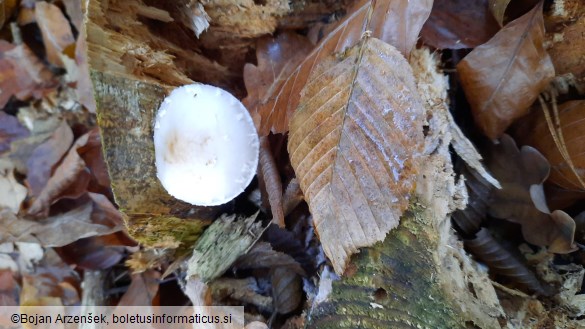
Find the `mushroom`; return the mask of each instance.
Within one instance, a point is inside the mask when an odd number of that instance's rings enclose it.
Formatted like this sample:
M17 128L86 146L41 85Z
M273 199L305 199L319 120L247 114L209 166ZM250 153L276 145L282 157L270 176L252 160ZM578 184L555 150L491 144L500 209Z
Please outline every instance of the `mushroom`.
M259 155L259 139L252 119L247 110L239 100L223 89L205 84L190 84L175 89L163 101L156 115L154 126L155 159L158 179L169 194L176 198L194 205L207 206L224 204L239 195L251 181L255 174Z

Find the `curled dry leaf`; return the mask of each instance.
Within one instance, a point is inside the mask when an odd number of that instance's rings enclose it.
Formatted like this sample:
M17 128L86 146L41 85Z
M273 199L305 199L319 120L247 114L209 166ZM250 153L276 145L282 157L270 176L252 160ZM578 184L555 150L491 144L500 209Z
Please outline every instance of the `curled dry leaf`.
M62 263L56 264L45 264L37 267L34 274L24 275L22 281L22 290L20 294L20 306L68 306L77 305L80 301L80 297L78 293L80 281L77 273L67 265Z
M38 217L44 217L48 214L50 205L62 198L70 198L75 199L81 196L87 191L87 187L91 177L89 173L86 169L86 165L77 152L77 148L81 146L87 142L87 134L77 140L47 182L45 186L28 210L28 214Z
M61 54L64 54L70 58L74 57L75 40L69 22L59 7L55 5L42 1L35 3L35 18L41 32L46 52L47 60L52 64L59 67L65 67Z
M159 284L160 272L153 269L151 269L144 272L133 274L131 276L131 283L127 290L118 303L118 306L147 306L156 305L155 297L158 293L160 282Z
M469 169L464 164L461 173L465 178L465 184L468 190L469 196L469 200L466 208L462 210L458 210L453 213L452 217L458 229L460 229L465 235L470 236L474 235L480 228L481 224L487 215L488 201L493 188L488 181L487 181L474 170Z
M49 90L56 86L53 75L48 69L34 54L25 44L13 45L3 40L0 40L0 91L0 108L4 107L13 95L19 100L25 100L31 97L39 99Z
M489 8L493 16L500 26L504 26L508 22L521 16L536 6L540 0L514 0L513 2L510 0L489 0Z
M410 66L395 48L377 39L365 37L359 44L338 56L330 56L314 69L308 83L303 91L299 107L291 120L288 148L292 164L314 219L315 227L326 254L332 261L335 270L339 275L343 272L350 255L383 239L390 230L398 225L400 215L407 208L419 166L418 157L422 152L424 141L422 130L425 110L418 94Z
M68 198L75 199L87 192L89 183L94 182L96 192L104 190L108 193L109 179L105 163L102 156L99 130L95 128L77 139L66 155L47 182L47 183L28 210L28 214L40 217L47 216L50 205L63 198Z
M82 24L79 36L76 42L75 53L75 61L77 65L77 71L76 94L80 103L84 105L90 113L95 113L96 109L96 105L93 90L93 86L91 80L88 59L87 38L85 37L86 33L86 25ZM77 1L68 1L71 2L79 2Z
M556 210L551 213L547 205L543 204L544 200L542 188L542 184L550 172L550 167L546 159L535 149L529 146L523 146L519 151L512 137L505 135L501 139L499 145L493 147L488 161L488 167L502 184L502 189L494 191L490 199L488 211L492 216L518 223L522 226L522 233L527 242L541 246L548 246L549 251L557 253L566 253L574 251L576 247L574 243L575 223L571 217L562 211Z
M77 30L77 31L81 31L83 23L83 6L86 6L81 1L73 0L62 0L61 2L64 4L66 12L72 23ZM81 36L85 35L80 33Z
M471 106L475 121L485 135L493 139L499 138L514 120L526 114L530 105L535 101L539 94L548 84L554 76L554 70L551 60L543 46L544 38L544 27L541 3L523 16L513 21L507 25L485 44L476 48L461 61L457 66L463 89Z
M71 264L85 270L102 270L107 269L119 263L126 254L126 245L135 245L132 241L124 232L120 231L115 233L101 236L96 236L80 239L72 243L59 248L55 248L59 255L67 264Z
M433 4L433 8L429 17L422 28L421 37L425 43L439 49L450 49L473 48L482 44L489 40L499 29L499 27L489 10L487 0L435 0Z
M64 120L47 141L35 148L27 162L27 183L33 197L39 196L42 191L45 187L51 175L52 169L61 159L73 142L73 134L70 128Z
M234 267L243 269L272 268L285 268L289 271L297 274L304 275L305 273L301 266L294 258L287 254L273 250L270 244L265 242L257 242L249 252L242 256L234 263Z
M88 193L90 200L82 205L62 214L51 216L43 220L37 221L22 218L18 218L12 213L5 209L0 209L0 243L7 242L35 242L47 247L60 247L71 243L79 239L91 236L109 234L121 230L123 227L121 216L112 204L102 195Z
M400 50L403 54L407 55L415 44L422 26L430 14L433 0L413 0L409 1L391 0L374 1L368 0L359 2L320 42L290 73L283 77L279 74L277 83L269 84L269 89L263 93L262 101L256 106L249 107L252 113L257 112L260 118L259 133L264 136L270 131L277 133L283 133L289 130L288 122L290 117L299 104L301 91L307 82L315 67L323 60L333 53L339 52L355 45L366 31L372 36L393 45Z
M572 170L560 151L550 130L545 116L541 111L528 119L526 126L519 130L518 138L524 143L532 146L539 150L547 159L550 163L551 169L551 173L548 181L568 190L578 190L585 191L585 187L579 183L579 179L575 176L575 172L580 176L582 181L585 181L585 133L585 101L571 101L561 104L558 108L558 116L560 123L557 128L562 134L567 153L576 171ZM557 131L553 132L558 135Z
M465 240L465 246L477 257L483 262L490 267L490 271L501 275L511 280L522 288L531 292L543 295L551 295L551 287L545 286L540 282L529 268L517 259L505 248L497 242L486 228L482 228L476 235L475 239Z
M300 304L302 297L302 281L300 276L296 273L291 271L285 267L279 267L271 269L271 278L272 292L275 309L279 314L286 314L295 310Z
M286 216L292 212L304 199L298 180L294 177L288 184L284 192L283 199L283 208L284 216Z
M311 50L313 46L305 37L291 32L286 32L278 35L276 39L268 38L263 38L258 41L256 48L258 66L249 63L244 66L244 81L249 95L242 101L251 112L258 132L262 135L268 135L271 128L270 122L280 120L272 117L273 115L278 114L273 111L266 114L261 113L263 109L262 105L270 101L270 99L275 91L293 71Z
M303 242L303 237L299 238L292 232L274 225L269 225L264 232L263 236L263 240L268 241L275 251L289 255L301 265L306 275L310 276L316 274L316 269L320 266L320 261L324 261L323 257L318 257L316 254L320 253L320 248L312 249L316 246L311 246L310 241L304 240ZM312 230L308 230L308 234L312 236ZM302 274L302 272L297 273Z
M501 27L504 25L504 18L506 10L511 0L489 0L489 7L493 16Z
M272 214L272 222L283 228L285 227L283 208L283 196L281 179L271 150L270 143L267 136L260 137L260 151L258 167L258 177L262 184L259 184L264 187L261 191L268 195L267 196Z
M0 154L10 150L10 145L12 141L29 136L29 131L19 123L16 117L9 115L2 111L0 111ZM5 91L1 88L0 86L0 90ZM0 95L2 94L0 91Z

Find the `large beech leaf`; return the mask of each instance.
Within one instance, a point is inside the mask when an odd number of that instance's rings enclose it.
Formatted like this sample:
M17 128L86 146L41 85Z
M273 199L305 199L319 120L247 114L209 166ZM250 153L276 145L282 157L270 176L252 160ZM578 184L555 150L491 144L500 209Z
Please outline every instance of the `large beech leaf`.
M315 226L326 254L330 258L337 273L342 273L350 255L383 239L390 230L398 225L400 215L407 208L419 165L417 156L422 152L423 140L424 105L418 95L411 68L402 55L393 47L377 39L366 37L356 46L337 56L330 56L314 68L308 83L302 93L299 107L291 118L288 148L292 163L314 219Z
M485 134L492 139L499 138L514 120L526 114L530 106L554 76L554 67L544 47L544 27L541 3L529 12L508 24L489 41L485 44L476 48L459 63L457 67L466 96L471 105L475 121Z
M299 103L301 91L307 82L316 65L326 58L330 54L342 51L355 45L366 31L372 36L388 43L399 49L403 54L407 55L416 43L419 33L431 10L433 0L378 0L361 1L328 33L302 62L284 78L279 74L274 78L283 80L278 84L268 84L270 89L266 93L254 91L255 95L264 95L259 103L249 99L247 104L257 104L249 109L253 115L260 117L260 123L257 127L260 135L266 135L271 131L275 133L283 133L288 131L288 122L291 115Z

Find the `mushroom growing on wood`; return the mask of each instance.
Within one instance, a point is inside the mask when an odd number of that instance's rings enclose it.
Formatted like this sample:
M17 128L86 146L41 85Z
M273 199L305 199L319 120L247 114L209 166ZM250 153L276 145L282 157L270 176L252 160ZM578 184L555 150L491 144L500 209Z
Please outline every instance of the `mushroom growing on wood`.
M154 131L155 158L158 178L167 192L176 198L194 205L207 206L224 204L239 195L251 181L255 174L258 162L259 146L258 136L252 119L243 104L231 94L220 88L202 84L193 84L180 87L172 91L162 103L155 118Z

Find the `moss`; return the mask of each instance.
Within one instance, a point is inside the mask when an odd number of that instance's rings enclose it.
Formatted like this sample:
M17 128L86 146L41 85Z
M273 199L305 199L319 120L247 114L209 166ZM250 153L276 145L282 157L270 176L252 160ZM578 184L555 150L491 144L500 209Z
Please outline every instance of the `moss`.
M130 235L135 239L146 247L161 248L188 248L194 245L204 230L210 223L209 221L193 220L189 220L170 216L140 215L134 214L130 216L126 216L126 223Z
M364 250L352 259L352 265L359 270L353 274L333 283L333 290L328 301L318 305L311 315L309 328L431 328L459 328L463 325L436 281L438 264L434 261L433 254L437 248L438 237L432 226L421 216L423 208L414 204L402 218L400 226L389 233L384 241Z

